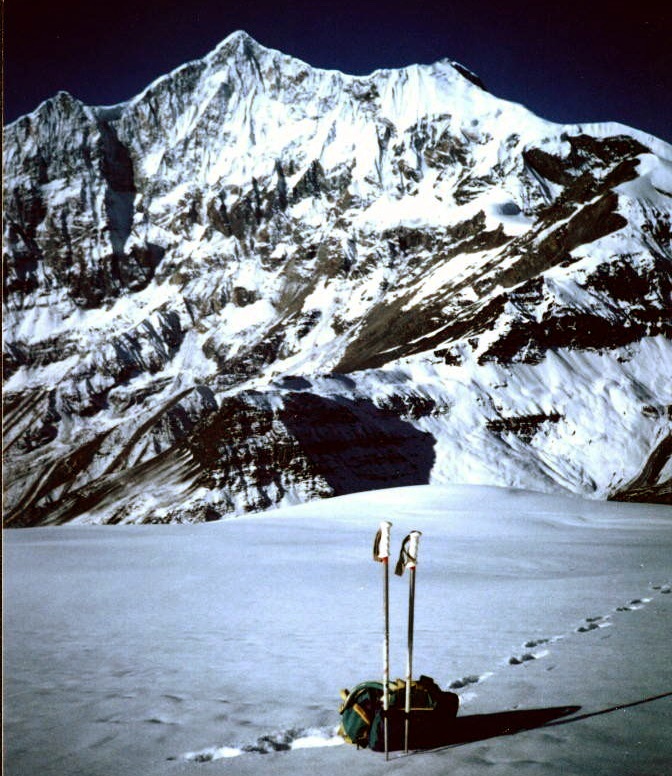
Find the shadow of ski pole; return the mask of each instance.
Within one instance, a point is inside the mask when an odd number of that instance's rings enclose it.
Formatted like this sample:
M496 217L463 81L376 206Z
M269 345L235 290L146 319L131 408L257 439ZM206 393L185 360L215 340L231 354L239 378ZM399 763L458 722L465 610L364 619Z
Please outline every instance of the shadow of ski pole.
M567 724L589 718L640 705L661 699L667 697L672 696L672 691L653 696L644 699L628 703L616 705L605 709L586 713L566 719L549 722L545 726L550 726Z

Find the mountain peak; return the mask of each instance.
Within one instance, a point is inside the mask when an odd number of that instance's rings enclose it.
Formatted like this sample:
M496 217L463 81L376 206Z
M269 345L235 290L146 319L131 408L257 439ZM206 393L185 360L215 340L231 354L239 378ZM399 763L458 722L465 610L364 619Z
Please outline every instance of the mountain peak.
M248 58L252 58L268 50L244 30L236 30L219 43L211 53L205 56L205 60L224 60L233 55L241 54Z
M239 29L208 54L161 77L125 105L90 108L63 92L4 134L4 300L5 499L7 524L199 520L357 490L426 482L476 482L624 498L668 499L672 368L669 315L670 167L638 133L614 126L558 126L481 90L473 73L449 59L358 76L324 70L264 46Z
M19 117L4 127L3 132L12 131L16 128L20 131L25 132L32 122L36 122L45 128L52 127L55 131L62 121L88 121L92 115L89 108L77 98L65 90L60 90L54 95L44 100L30 113Z
M243 45L247 43L258 43L251 35L244 30L240 29L233 32L225 38L221 45L228 43L233 44Z

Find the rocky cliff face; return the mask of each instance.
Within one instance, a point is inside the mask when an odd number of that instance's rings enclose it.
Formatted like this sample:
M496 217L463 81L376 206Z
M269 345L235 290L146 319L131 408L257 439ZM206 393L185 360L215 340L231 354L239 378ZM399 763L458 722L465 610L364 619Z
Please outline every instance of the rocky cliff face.
M672 420L671 276L672 254L672 147L621 125L556 126L487 93L474 76L450 61L357 77L312 68L235 32L204 60L186 64L120 107L88 107L62 92L4 130L4 320L5 524L28 525L83 520L100 522L198 520L364 489L428 482L477 482L612 497L670 501Z

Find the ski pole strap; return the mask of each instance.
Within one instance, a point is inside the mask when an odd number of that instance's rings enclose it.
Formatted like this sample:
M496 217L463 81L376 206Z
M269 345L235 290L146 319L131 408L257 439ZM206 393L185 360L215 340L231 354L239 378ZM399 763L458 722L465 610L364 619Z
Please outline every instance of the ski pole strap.
M373 552L373 558L375 561L382 562L386 561L389 557L390 551L390 536L392 523L388 521L382 521L374 539Z
M420 531L411 531L411 533L404 538L402 544L398 561L395 570L395 574L399 576L403 575L405 569L415 568L417 564L417 560L419 543Z

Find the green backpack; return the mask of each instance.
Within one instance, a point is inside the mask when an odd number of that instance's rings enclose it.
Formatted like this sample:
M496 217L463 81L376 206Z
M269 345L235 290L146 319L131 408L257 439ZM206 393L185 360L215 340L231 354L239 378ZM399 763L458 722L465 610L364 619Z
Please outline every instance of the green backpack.
M341 717L341 725L338 733L349 743L355 744L359 747L368 747L371 727L376 711L382 708L383 686L381 682L371 681L357 684L352 691L341 690L341 697L343 701L339 709Z
M440 745L458 712L459 698L455 693L441 690L434 680L426 676L422 676L411 684L410 741L409 746L414 749L435 747ZM339 710L341 717L341 726L339 732L347 742L355 744L359 747L368 747L375 751L384 751L383 683L374 681L357 684L352 691L341 690L343 702ZM406 682L401 678L389 684L388 737L388 749L392 751L404 748Z

